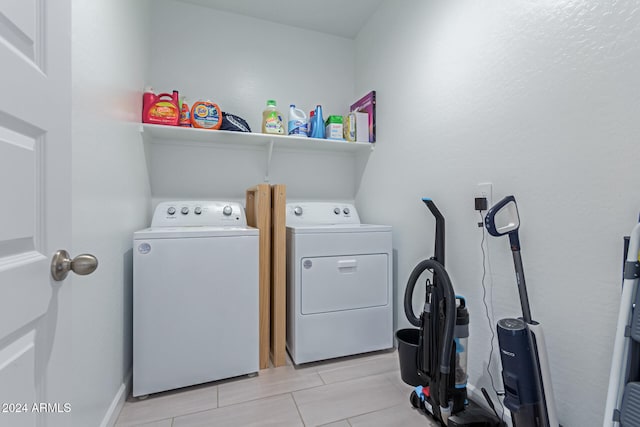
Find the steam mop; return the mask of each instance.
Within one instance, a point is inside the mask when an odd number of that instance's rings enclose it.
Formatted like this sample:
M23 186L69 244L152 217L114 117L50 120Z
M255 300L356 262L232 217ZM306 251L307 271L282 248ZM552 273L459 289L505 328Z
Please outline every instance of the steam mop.
M485 226L492 236L509 235L522 311L522 318L509 318L498 320L497 331L502 367L502 373L505 392L504 405L511 411L513 424L518 427L559 427L556 415L555 404L542 325L532 319L523 269L518 231L520 223L515 196L507 196L489 210L485 218Z
M622 293L613 352L609 384L604 417L603 427L637 427L640 423L640 309L640 292L638 292L638 286L640 274L640 224L636 224L629 238L625 258Z
M444 218L431 199L422 199L436 219L435 246L434 256L419 263L412 272L405 290L404 301L405 314L410 323L420 329L401 329L397 333L401 375L404 382L417 388L410 395L411 405L444 425L451 427L500 427L504 425L499 418L491 401L483 389L489 405L493 410L493 414L467 398L467 381L467 347L469 316L464 298L455 294L448 274L444 267ZM414 314L412 304L413 292L418 279L427 269L434 275L432 284L427 280L424 310L419 317Z

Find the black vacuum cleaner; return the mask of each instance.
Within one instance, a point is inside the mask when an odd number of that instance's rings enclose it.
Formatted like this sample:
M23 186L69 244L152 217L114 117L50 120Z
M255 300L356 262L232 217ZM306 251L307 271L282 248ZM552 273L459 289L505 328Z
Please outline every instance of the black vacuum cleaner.
M435 242L435 252L433 257L422 261L415 267L409 278L404 296L404 308L407 318L412 325L418 328L402 329L397 332L401 376L404 382L415 387L410 397L411 405L445 426L462 427L501 427L506 425L498 417L492 402L483 388L483 393L493 413L478 405L468 398L466 389L467 379L466 363L469 316L465 299L460 296L456 296L448 274L444 267L445 242L444 237L444 218L431 199L426 198L422 200L436 219ZM419 317L414 314L412 304L413 293L418 279L427 269L432 273L432 282L427 279L424 309Z

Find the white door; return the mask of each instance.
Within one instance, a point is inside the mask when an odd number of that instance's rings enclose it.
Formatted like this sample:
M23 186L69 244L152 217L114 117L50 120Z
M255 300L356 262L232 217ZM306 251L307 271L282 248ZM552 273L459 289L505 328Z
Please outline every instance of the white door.
M73 410L70 400L70 311L70 279L55 282L49 273L52 254L59 249L69 249L71 241L71 56L71 17L70 0L0 0L0 406L0 426L69 426Z

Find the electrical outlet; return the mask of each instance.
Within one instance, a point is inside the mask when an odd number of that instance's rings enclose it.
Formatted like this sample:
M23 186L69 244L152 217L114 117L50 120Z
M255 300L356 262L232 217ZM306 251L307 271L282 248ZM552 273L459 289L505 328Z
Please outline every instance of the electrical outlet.
M488 209L492 207L493 203L492 202L492 183L486 182L482 183L478 183L474 196L475 197L483 197L487 199L487 203Z

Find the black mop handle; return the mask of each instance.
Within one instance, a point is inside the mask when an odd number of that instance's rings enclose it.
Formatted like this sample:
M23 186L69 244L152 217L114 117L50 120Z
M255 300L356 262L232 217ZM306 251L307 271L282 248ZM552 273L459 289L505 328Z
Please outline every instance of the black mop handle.
M521 306L522 307L523 319L525 323L530 324L532 323L532 319L529 302L526 285L522 261L521 255L519 250L512 250L513 257L515 270L516 274Z

